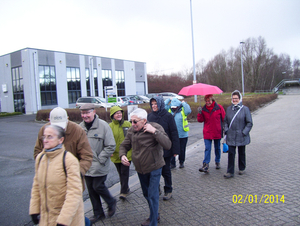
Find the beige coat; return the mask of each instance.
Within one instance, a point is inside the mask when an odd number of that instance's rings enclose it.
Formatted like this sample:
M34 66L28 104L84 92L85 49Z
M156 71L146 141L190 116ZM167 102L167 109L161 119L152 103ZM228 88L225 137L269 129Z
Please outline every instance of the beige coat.
M84 226L84 211L82 193L82 187L80 175L80 168L78 160L71 153L67 152L65 158L66 173L64 172L63 163L63 155L65 150L64 145L62 148L51 152L47 152L43 151L37 156L35 166L35 174L31 194L29 214L40 214L40 219L39 226L56 226L57 223L70 226Z

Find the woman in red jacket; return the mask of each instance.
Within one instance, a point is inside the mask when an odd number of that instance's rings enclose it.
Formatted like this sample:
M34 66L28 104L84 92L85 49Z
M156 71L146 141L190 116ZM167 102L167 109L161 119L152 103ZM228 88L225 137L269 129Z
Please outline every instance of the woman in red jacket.
M203 108L199 107L198 109L199 113L197 115L197 119L200 123L204 122L203 133L204 140L205 146L205 150L203 164L202 168L199 169L200 172L208 172L211 155L211 150L212 140L214 140L215 155L215 159L216 169L220 169L220 160L221 156L220 141L223 135L223 131L222 122L224 122L225 114L224 108L216 103L214 99L212 94L208 94L210 95L206 95L204 99L206 103Z

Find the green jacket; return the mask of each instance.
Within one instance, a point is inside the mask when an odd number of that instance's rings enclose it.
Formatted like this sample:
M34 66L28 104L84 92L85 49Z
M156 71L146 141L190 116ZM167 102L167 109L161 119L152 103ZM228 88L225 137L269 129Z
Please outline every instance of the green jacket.
M121 161L119 155L119 150L120 146L124 139L126 135L128 130L131 126L131 124L129 121L125 121L124 118L124 114L122 109L118 106L115 106L110 109L110 116L112 120L112 121L109 125L112 130L116 144L116 148L115 151L111 157L111 161L114 163L121 163ZM118 120L113 119L112 115L118 111L122 111L123 116L121 121L116 121ZM132 160L131 156L132 154L132 150L131 150L127 152L127 157L130 162Z

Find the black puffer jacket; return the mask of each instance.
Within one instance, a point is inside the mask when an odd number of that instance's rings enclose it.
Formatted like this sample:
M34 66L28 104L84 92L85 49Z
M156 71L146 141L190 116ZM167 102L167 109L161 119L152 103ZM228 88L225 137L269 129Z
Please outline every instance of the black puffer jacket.
M158 96L158 97L151 98L150 102L150 106L152 110L152 112L148 114L147 120L150 122L155 122L161 125L164 129L172 143L172 145L171 149L167 150L164 149L164 157L169 157L174 155L175 154L179 155L180 149L179 138L176 124L174 118L171 113L167 112L167 110L165 110L165 104L163 98ZM151 103L152 99L153 100L157 101L158 111L154 112L152 108Z

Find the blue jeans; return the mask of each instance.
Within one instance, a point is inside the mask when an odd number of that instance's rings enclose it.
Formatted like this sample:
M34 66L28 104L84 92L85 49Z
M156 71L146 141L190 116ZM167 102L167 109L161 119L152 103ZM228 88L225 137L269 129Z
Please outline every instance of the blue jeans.
M204 139L205 147L205 151L203 163L209 164L211 159L211 150L212 140L206 139ZM220 140L222 139L216 139L212 141L214 141L215 153L215 162L218 163L220 162L221 155Z
M139 178L144 197L145 197L148 203L150 211L150 226L156 226L158 221L157 220L158 216L159 200L159 185L161 176L162 168L158 169L146 174L142 174L138 173Z

